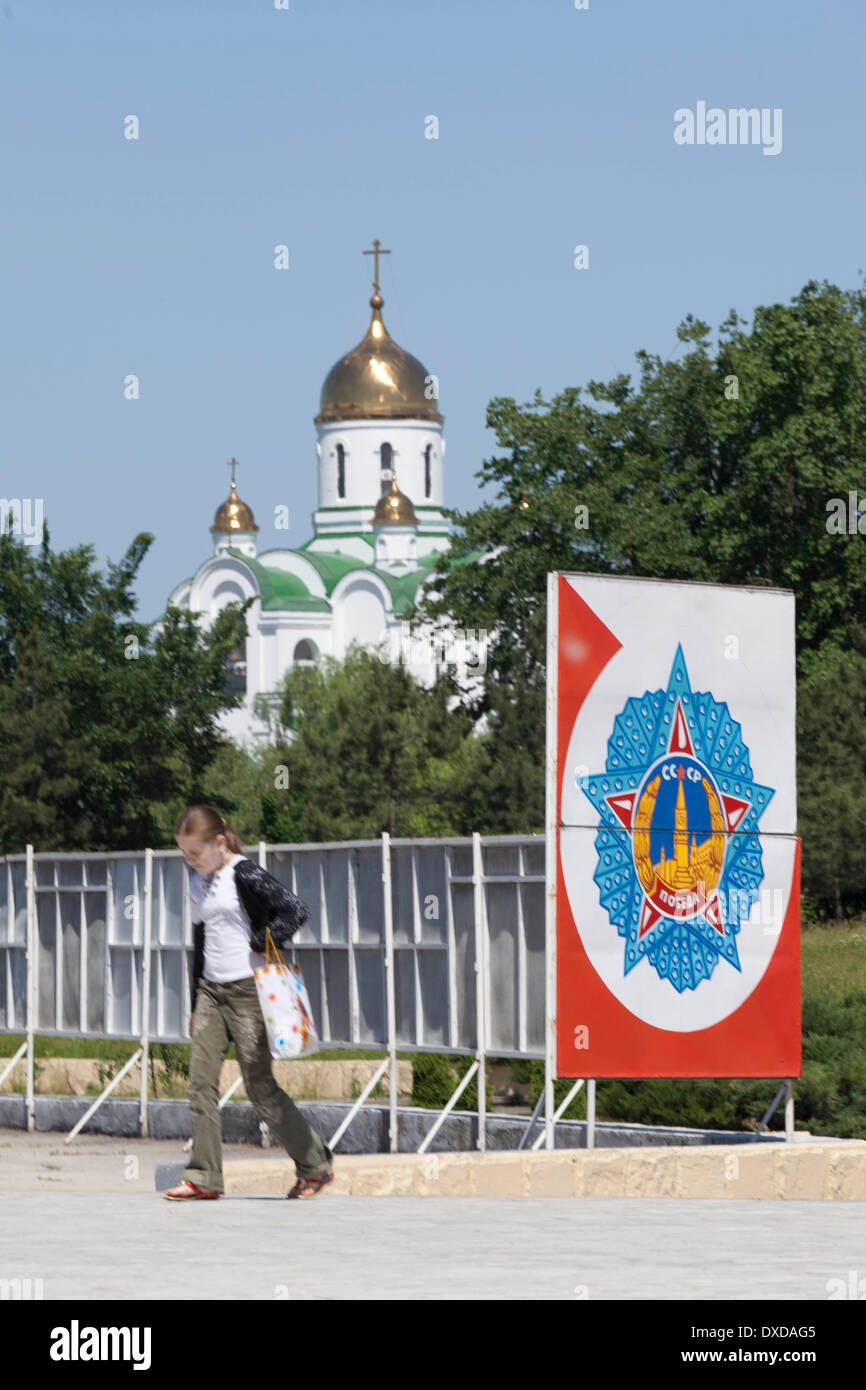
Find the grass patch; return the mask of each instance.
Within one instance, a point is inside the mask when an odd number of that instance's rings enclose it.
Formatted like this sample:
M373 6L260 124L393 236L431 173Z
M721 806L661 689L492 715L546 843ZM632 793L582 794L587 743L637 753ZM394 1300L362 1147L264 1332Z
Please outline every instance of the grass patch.
M129 1060L140 1044L136 1041L118 1039L62 1037L34 1034L34 1056L39 1057L99 1059L103 1058ZM315 1060L349 1060L356 1059L381 1060L388 1056L387 1049L376 1050L358 1049L324 1049L314 1054ZM10 1058L27 1038L25 1033L0 1033L0 1058ZM179 1042L170 1044L151 1044L151 1048L169 1046L189 1051L190 1043ZM235 1047L232 1043L226 1055L226 1060L237 1060ZM397 1057L403 1059L414 1055L400 1050Z

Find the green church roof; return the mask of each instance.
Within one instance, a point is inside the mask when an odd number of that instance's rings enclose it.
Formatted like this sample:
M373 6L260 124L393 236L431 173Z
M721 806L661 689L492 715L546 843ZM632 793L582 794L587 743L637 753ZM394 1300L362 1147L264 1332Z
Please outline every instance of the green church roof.
M232 547L227 547L226 553L243 561L253 573L259 586L262 609L267 611L282 610L329 612L331 607L326 599L312 595L300 577L284 570L270 567Z
M357 569L370 569L369 563L342 552L316 552L302 549L303 558L314 566L320 575L329 597L339 580L346 574Z
M451 558L448 551L433 551L422 558L417 569L398 576L342 552L318 552L309 550L310 542L289 553L299 554L314 567L322 579L328 598L312 594L302 579L294 573L264 564L260 559L251 557L231 546L225 552L246 563L255 577L260 591L262 610L285 611L331 612L329 598L339 581L347 574L354 571L371 571L385 583L391 595L394 611L400 614L414 605L418 588L436 567L443 554L450 565L459 566L476 562L486 554L485 548L474 549L457 558ZM168 609L153 622L164 622Z

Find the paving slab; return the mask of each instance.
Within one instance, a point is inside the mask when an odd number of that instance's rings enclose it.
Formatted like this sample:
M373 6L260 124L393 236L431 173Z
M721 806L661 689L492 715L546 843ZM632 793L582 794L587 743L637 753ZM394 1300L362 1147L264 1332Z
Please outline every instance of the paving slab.
M685 1201L595 1198L570 1202L555 1198L347 1197L325 1193L302 1203L275 1196L231 1195L214 1202L173 1203L140 1187L123 1192L48 1191L0 1193L0 1278L40 1279L45 1300L245 1300L262 1301L505 1300L672 1300L827 1300L833 1288L854 1286L866 1273L862 1204L840 1202Z

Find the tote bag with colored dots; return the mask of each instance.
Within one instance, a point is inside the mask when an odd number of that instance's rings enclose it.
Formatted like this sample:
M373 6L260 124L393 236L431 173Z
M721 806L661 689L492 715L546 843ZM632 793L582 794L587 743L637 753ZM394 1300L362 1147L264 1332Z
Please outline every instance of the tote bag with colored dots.
M268 929L266 939L266 966L255 969L259 1001L264 1019L271 1055L275 1058L289 1058L307 1055L319 1051L319 1041L314 1022L308 994L299 965L284 962L278 952Z

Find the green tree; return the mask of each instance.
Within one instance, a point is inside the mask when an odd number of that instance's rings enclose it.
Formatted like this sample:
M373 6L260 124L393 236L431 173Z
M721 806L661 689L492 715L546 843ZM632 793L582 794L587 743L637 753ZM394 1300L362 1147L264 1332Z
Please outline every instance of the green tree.
M843 899L862 908L866 894L866 729L866 632L860 627L851 630L855 646L843 651L830 641L809 656L798 690L798 769L799 826L803 841L803 877L813 895L830 905L837 920L843 918Z
M732 310L712 350L709 326L689 316L677 330L684 354L674 361L638 351L638 382L626 375L565 390L546 402L539 391L522 407L509 397L491 400L486 422L496 433L498 451L476 475L496 487L496 498L472 512L448 512L461 529L416 612L425 621L449 616L458 626L484 628L492 634L483 690L471 706L473 716L486 715L500 792L488 830L524 832L544 824L544 698L546 574L553 569L792 588L796 597L798 667L829 638L843 648L852 623L866 612L866 545L862 536L828 532L828 504L861 486L866 472L866 294L810 281L790 304L757 308L750 331ZM814 753L801 741L801 772ZM863 834L854 841L854 853L864 860ZM801 798L807 828L816 820Z
M0 535L0 850L20 851L29 840L38 849L120 849L167 842L157 809L174 796L185 802L200 799L206 771L224 741L218 723L221 711L239 703L239 696L226 694L226 658L246 628L243 613L236 605L223 610L205 633L191 614L170 608L159 633L134 620L134 577L154 537L138 535L119 564L109 563L106 576L96 569L91 545L55 554L45 526L41 547L32 547L10 534Z
M28 841L42 846L54 831L58 818L78 816L80 833L89 834L91 820L87 808L79 806L79 792L90 771L86 741L70 735L70 718L68 708L60 693L57 674L58 663L38 628L25 633L18 643L16 681L0 683L0 748L4 754L0 777L0 840L5 850L19 849Z
M280 716L283 726L296 734L287 747L268 750L266 778L271 782L263 797L264 821L279 826L282 837L298 842L376 837L386 830L396 836L465 834L478 827L476 816L484 814L483 792L488 764L488 739L473 734L472 723L464 708L448 709L452 691L444 680L426 690L399 664L391 664L352 643L343 663L325 657L319 667L292 668L284 679ZM272 773L284 762L289 782L278 789Z

